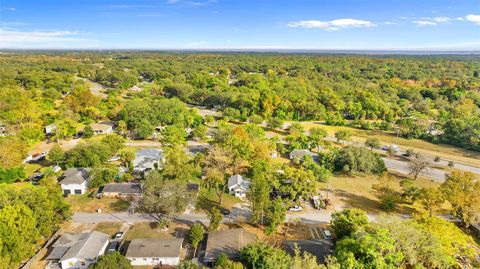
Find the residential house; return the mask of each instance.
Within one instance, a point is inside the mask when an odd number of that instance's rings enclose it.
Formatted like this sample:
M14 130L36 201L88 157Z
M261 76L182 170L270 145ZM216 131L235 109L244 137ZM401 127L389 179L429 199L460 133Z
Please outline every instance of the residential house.
M70 268L81 269L87 268L92 264L96 262L98 257L104 253L109 241L109 235L96 231L76 234L70 233L63 234L53 245L53 249L47 257L46 259L61 266L62 269L66 269Z
M164 159L162 150L153 148L150 148L146 149L140 150L136 152L136 156L133 162L134 169L133 170L134 173L141 174L153 169L157 168L155 167L161 168Z
M50 135L53 134L53 133L56 129L57 128L55 124L52 124L45 126L45 133L46 135Z
M101 195L103 197L128 198L140 198L142 197L143 189L143 185L140 183L109 183L111 184L106 184L103 188Z
M302 159L306 156L311 156L314 160L317 159L318 155L319 154L314 153L307 149L294 149L289 155L290 160L296 160L294 159L304 160Z
M224 253L229 259L234 260L240 260L240 250L247 245L256 241L257 237L255 234L248 232L241 228L238 228L221 231L216 231L208 233L204 259L203 262L207 265L213 265L216 261L220 254Z
M139 239L133 239L128 246L125 257L130 260L132 266L177 266L180 262L180 257L182 250L183 239L177 238L168 239L146 238Z
M88 186L88 179L89 169L85 168L68 168L60 179L59 183L63 191L64 195L77 194L84 194Z
M99 134L109 134L113 133L114 127L115 127L114 123L105 121L105 122L94 123L89 126L91 126L94 133L94 134L98 135Z
M228 179L228 189L230 194L240 198L245 198L250 185L250 181L248 179L244 179L241 175L237 174L232 176Z

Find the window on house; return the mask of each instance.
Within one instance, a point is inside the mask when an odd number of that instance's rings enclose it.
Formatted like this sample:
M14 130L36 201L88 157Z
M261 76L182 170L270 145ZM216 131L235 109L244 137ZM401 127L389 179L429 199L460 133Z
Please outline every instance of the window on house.
M81 194L82 193L80 189L76 189L74 190L75 194Z
M64 190L64 195L68 195L71 194L71 191L67 189Z

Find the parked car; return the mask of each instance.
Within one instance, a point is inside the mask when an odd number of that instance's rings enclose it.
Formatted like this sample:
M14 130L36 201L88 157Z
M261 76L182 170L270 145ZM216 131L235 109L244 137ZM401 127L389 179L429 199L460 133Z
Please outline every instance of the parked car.
M231 211L230 210L225 208L221 208L220 211L224 216L227 216L231 214Z
M296 205L293 207L289 208L289 211L296 212L298 212L302 210L303 209L300 205Z
M116 234L115 232L114 238L117 242L118 241L122 240L124 236L124 232L117 232Z
M325 229L323 229L322 234L323 232L323 237L328 240L331 240L332 238L332 236L329 230Z
M120 242L116 241L112 241L107 247L106 251L108 252L106 253L112 253L110 252L118 251L120 246Z

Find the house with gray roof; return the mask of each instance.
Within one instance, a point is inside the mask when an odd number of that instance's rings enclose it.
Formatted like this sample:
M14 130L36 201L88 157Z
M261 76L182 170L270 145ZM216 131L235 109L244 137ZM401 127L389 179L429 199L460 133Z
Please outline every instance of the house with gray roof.
M134 167L133 172L137 174L143 174L148 171L157 168L155 167L161 168L164 160L163 151L159 149L153 148L146 148L148 149L143 149L136 152L136 156L132 163Z
M84 194L86 191L88 186L89 168L68 168L60 179L59 183L63 191L64 195L77 194Z
M238 174L231 176L228 180L228 189L230 194L240 198L245 198L250 185L250 181L247 179Z
M179 238L164 239L150 238L141 238L137 239L133 239L128 246L125 257L130 260L132 266L177 266L180 262L180 255L181 257L183 239Z
M115 125L113 122L105 121L104 122L94 123L93 123L90 125L95 135L96 134L109 134L113 133L113 132Z
M203 263L207 265L213 265L216 261L220 254L224 253L229 259L234 260L240 260L240 250L247 245L256 241L257 237L255 234L248 232L242 228L237 228L228 230L209 232L208 234L207 241Z
M290 160L294 160L296 159L303 160L305 156L311 156L314 160L317 159L318 155L319 154L314 153L307 149L294 149L289 155Z
M142 197L143 189L143 185L140 183L109 183L104 186L100 196L104 197L125 198L140 198Z
M88 268L92 264L96 262L98 257L104 253L109 241L109 235L96 231L76 234L68 233L63 234L53 245L53 249L45 260L49 260L53 263L57 263L63 269L73 268L80 269Z

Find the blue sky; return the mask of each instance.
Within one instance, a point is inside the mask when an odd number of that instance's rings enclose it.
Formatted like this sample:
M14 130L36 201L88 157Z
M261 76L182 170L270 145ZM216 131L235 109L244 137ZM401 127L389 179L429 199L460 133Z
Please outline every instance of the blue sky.
M0 48L121 49L325 49L456 50L480 50L480 2L475 0L278 0L93 0L0 0Z

